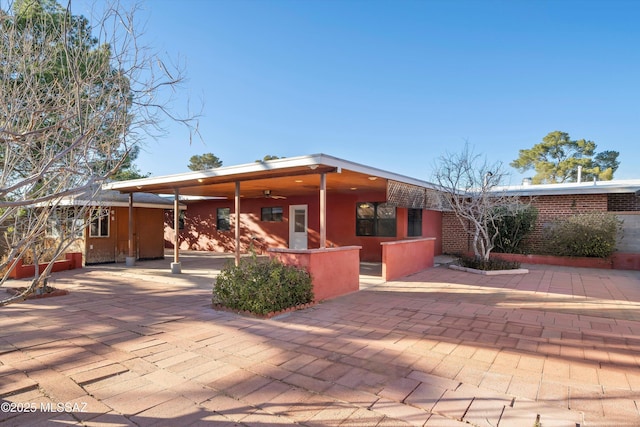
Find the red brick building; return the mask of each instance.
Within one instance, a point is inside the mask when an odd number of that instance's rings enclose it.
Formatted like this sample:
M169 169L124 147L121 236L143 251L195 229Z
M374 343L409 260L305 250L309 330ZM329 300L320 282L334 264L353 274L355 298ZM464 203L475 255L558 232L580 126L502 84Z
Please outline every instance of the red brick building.
M591 212L612 212L624 221L622 238L618 241L618 251L626 253L640 253L640 180L627 180L623 181L603 181L592 183L580 183L516 186L502 188L495 190L521 196L524 201L529 202L538 209L538 219L534 230L529 240L530 250L534 254L540 246L543 228L553 220L566 216ZM442 220L443 226L443 253L462 253L471 251L471 239L464 231L461 223L452 212L444 212Z

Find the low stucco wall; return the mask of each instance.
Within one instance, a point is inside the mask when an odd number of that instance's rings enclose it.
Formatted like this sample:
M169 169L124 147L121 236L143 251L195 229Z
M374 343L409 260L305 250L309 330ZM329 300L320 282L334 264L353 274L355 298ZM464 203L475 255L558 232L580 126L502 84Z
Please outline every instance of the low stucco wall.
M82 253L66 253L64 260L55 261L53 266L51 272L56 272L74 269L78 268L82 268ZM9 274L9 277L13 279L18 279L27 278L35 276L35 265L24 265L22 259L19 259L16 264ZM41 263L39 266L39 271L42 272L46 269L48 263Z
M341 247L321 249L295 250L283 248L271 248L267 251L270 257L274 257L288 265L294 265L306 269L312 277L315 302L354 292L359 290L359 280L360 246Z
M382 247L382 278L386 281L394 280L434 266L434 257L435 237L425 238L411 239L381 243Z

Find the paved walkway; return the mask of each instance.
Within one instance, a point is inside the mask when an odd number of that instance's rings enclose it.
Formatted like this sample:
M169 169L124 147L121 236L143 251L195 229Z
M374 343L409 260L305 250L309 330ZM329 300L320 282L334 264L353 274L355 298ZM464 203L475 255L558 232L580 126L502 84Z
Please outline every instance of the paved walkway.
M634 272L531 266L529 275L505 276L478 276L441 267L430 269L402 280L381 284L371 280L362 291L270 320L259 320L210 309L211 279L226 260L219 257L186 255L182 258L184 275L168 274L170 260L143 262L131 269L112 265L56 274L53 286L70 290L70 295L16 304L0 310L0 424L4 426L49 425L123 426L290 425L400 426L404 425L533 427L538 417L541 426L640 426L640 272Z

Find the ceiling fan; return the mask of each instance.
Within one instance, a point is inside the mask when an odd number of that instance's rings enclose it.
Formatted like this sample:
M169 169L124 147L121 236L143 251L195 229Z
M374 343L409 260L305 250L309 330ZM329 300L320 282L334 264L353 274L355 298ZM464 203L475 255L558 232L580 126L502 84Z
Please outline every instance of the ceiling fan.
M264 190L263 193L265 198L280 199L286 199L286 196L277 195L273 195L271 194L271 190Z

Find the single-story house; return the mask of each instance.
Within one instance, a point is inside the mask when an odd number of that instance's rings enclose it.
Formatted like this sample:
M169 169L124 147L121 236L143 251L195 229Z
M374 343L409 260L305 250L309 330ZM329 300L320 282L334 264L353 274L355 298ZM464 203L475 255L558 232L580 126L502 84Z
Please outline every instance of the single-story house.
M89 223L75 247L82 253L85 264L92 264L116 262L125 262L128 257L139 260L164 258L164 240L163 235L165 210L174 208L173 201L154 194L140 193L123 194L119 192L110 190L102 190L89 201L83 195L65 198L60 205L85 205L90 204L91 208L88 219ZM181 204L180 209L187 208ZM128 245L131 240L132 246Z
M356 248L357 261L383 261L384 272L385 250L394 251L387 245L400 241L416 244L425 239L429 240L431 266L434 255L442 252L441 200L434 184L324 154L314 154L164 176L112 183L104 188L124 192L143 192L174 195L174 203L182 202L189 207L183 218L176 210L165 235L176 249L173 268L179 272L179 250L188 249L235 252L237 260L252 247L258 251L287 252ZM422 256L419 252L408 250L409 254L400 256L393 264ZM196 200L180 199L184 196L196 196Z

